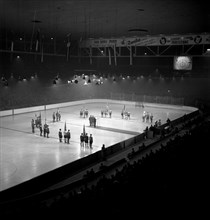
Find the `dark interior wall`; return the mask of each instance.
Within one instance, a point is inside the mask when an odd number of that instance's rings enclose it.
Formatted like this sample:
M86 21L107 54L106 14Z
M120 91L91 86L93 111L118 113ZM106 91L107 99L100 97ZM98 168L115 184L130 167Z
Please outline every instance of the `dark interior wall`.
M103 71L104 73L121 74L123 73L128 74L134 74L153 75L153 77L156 73L157 68L158 69L158 73L167 76L172 76L175 72L173 69L173 57L151 57L147 56L141 57L133 57L133 65L129 65L129 57L125 57L117 58L117 65L115 65L113 56L111 60L112 64L109 65L108 57L93 57L93 61L91 66L89 57L79 59L74 57L70 57L67 63L65 56L44 56L42 63L41 60L41 55L27 54L21 53L23 54L13 53L12 55L9 53L0 53L0 74L9 77L11 73L18 75L30 75L35 72L42 73L41 76L49 78L52 74L57 74L58 71L64 75L68 75L75 69L94 69L98 71L98 72ZM193 67L191 71L187 71L193 76L198 76L209 75L210 65L210 57L201 56L203 57L193 57ZM18 60L17 56L21 57ZM181 71L180 75L183 73Z
M114 59L112 59L113 64L109 67L107 59L103 58L94 58L91 66L88 59L81 59L71 58L68 63L65 57L45 56L43 64L40 61L40 56L21 54L19 60L14 53L12 59L10 54L1 54L0 61L0 65L1 76L5 76L8 79L9 85L8 87L1 85L0 90L1 105L6 109L12 106L29 106L61 102L87 98L110 98L112 93L133 94L157 96L165 96L184 97L187 104L194 104L196 99L210 100L210 70L209 64L210 59L207 57L197 57L193 58L193 70L186 72L175 72L173 69L173 57L159 58L135 58L133 67L129 65L129 58L118 59L118 65L114 66ZM67 84L67 80L73 78L74 74L83 73L83 71L79 72L75 71L77 69L83 69L96 70L96 73L103 77L103 85L96 85L93 83L85 86L84 81L80 78L78 84ZM60 78L56 85L53 85L53 80L59 72ZM17 80L20 75L26 77L27 80L21 82ZM39 78L30 78L36 73ZM13 80L10 77L12 72L14 76ZM116 79L116 82L113 82L113 75ZM121 76L122 74L125 78L124 81ZM159 78L160 74L165 78ZM128 74L131 78L127 78ZM144 77L140 78L142 74Z

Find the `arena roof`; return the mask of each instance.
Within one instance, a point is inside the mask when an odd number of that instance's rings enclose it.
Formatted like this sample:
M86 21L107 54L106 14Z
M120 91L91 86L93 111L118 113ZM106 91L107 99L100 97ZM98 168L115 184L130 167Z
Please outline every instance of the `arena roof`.
M207 1L203 2L196 0L0 0L0 24L1 30L9 30L30 35L34 29L39 29L41 33L53 37L63 38L69 34L75 39L84 38L113 37L166 34L175 34L198 33L210 32L210 13L208 10Z

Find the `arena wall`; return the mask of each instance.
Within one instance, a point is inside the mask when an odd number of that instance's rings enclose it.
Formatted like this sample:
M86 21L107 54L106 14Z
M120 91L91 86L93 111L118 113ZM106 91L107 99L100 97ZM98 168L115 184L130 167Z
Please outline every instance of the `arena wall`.
M36 112L43 111L50 109L54 109L72 106L78 105L82 105L92 103L107 103L112 104L110 103L117 104L126 105L131 105L135 106L136 102L130 101L124 101L105 99L89 99L85 100L76 101L61 103L57 104L45 105L32 107L16 109L1 111L0 112L0 117L7 116L15 115L20 114L32 112ZM163 108L172 109L183 110L187 110L190 112L196 111L198 109L197 108L189 106L183 106L171 105L152 103L143 103L144 106L147 107Z

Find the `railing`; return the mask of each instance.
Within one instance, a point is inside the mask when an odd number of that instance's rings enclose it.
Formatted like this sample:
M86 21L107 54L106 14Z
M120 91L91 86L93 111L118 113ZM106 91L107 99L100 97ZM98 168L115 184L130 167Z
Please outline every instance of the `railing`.
M140 95L136 94L132 93L133 94L115 93L111 93L110 95L110 99L126 101L132 101L136 102L136 104L137 108L139 104L140 107L143 103L152 103L165 104L180 105L184 105L184 98L182 97L163 96L158 96Z

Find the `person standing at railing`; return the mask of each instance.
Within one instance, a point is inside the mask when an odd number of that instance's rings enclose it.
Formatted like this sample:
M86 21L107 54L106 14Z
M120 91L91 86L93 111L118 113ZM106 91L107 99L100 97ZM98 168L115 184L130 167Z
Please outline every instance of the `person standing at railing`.
M31 120L32 133L36 132L35 131L35 126L34 119Z
M89 141L89 145L92 150L93 138L92 133L91 135L90 133Z
M105 144L103 144L101 150L101 158L104 162L106 160L105 149Z
M153 122L153 115L154 114L150 113L150 119L151 125Z

